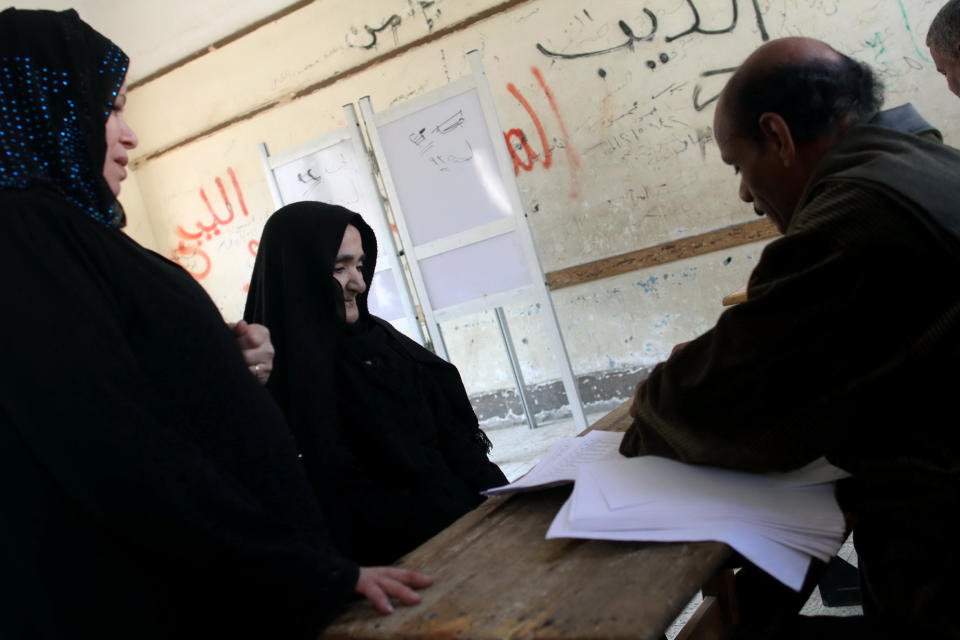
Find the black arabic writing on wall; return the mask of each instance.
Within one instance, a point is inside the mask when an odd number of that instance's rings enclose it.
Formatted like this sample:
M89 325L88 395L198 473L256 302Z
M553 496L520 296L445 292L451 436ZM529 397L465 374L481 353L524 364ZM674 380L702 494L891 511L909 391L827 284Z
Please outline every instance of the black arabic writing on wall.
M649 9L645 7L643 12L650 22L648 31L642 35L637 35L633 28L622 19L617 23L620 30L626 38L622 43L596 50L568 53L551 51L540 43L536 43L537 50L546 57L562 60L574 60L582 58L604 55L621 50L636 51L635 43L654 42L659 29L658 17ZM729 25L715 29L706 29L702 25L700 12L694 0L684 0L692 15L692 22L690 27L680 32L664 37L664 42L669 43L694 34L707 35L714 35L732 33L736 28L740 17L738 0L731 0L731 20ZM693 106L697 111L701 111L718 99L719 94L702 99L703 86L698 82L693 89ZM766 43L770 38L763 19L758 0L751 0L758 30L762 41ZM717 69L708 69L701 73L701 78L722 74L732 73L737 67L725 67ZM666 54L660 53L659 58L661 64L665 64L670 59ZM652 58L645 63L651 69L656 68L657 64ZM606 77L605 70L600 76Z
M348 41L350 47L367 49L368 50L377 46L379 34L389 28L395 31L399 27L402 22L402 18L398 14L393 14L382 23L381 26L375 28L365 24L363 28L370 38L369 43L359 44L355 44Z

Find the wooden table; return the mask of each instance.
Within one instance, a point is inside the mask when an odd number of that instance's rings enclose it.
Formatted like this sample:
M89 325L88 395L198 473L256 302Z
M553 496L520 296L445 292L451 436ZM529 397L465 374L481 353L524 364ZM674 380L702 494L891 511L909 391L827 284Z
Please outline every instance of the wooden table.
M730 306L744 302L747 300L747 285L744 286L729 294L723 297L722 302L722 306Z
M704 588L705 601L680 635L684 638L722 638L737 615L728 597L733 573L719 570L732 551L723 543L631 543L585 540L545 540L547 528L571 490L566 487L492 498L400 560L399 566L414 568L433 577L434 585L421 592L424 601L414 607L399 607L390 616L379 615L367 601L354 601L326 630L321 638L639 638L659 638L699 589ZM598 429L623 430L629 425L627 402L594 424Z

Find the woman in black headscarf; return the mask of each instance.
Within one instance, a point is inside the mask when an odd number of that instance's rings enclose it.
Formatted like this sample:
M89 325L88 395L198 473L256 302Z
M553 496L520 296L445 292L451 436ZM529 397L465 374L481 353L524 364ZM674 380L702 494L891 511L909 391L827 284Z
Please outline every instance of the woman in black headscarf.
M364 569L333 551L317 500L310 489L283 417L245 364L234 337L203 290L178 265L142 248L118 230L124 216L115 199L135 137L122 119L127 58L116 46L81 21L75 12L5 10L0 15L0 258L4 376L0 396L0 638L313 637L355 590L388 609L384 590L410 604L418 597L404 585L425 586L423 576L394 569Z
M499 468L486 458L491 444L480 429L456 368L396 331L390 324L368 313L367 294L375 269L377 249L374 233L359 215L344 208L317 202L300 202L283 207L268 220L262 235L247 300L245 319L269 327L276 351L273 374L267 384L291 425L313 486L322 499L337 545L358 563L391 563L482 502L481 490L507 483Z

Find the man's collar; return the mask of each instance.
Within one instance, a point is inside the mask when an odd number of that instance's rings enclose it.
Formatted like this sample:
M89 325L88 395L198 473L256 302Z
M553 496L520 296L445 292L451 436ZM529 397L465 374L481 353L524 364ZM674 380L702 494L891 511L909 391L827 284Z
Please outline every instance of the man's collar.
M866 123L871 125L878 126L906 133L917 135L927 133L933 133L941 142L943 138L941 132L923 118L910 102L898 107L878 112L868 119Z

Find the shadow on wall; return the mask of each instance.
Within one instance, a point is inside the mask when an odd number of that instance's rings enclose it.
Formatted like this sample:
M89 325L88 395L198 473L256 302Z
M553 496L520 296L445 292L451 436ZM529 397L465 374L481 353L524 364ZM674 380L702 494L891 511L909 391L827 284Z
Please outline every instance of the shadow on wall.
M577 376L577 383L584 409L587 413L607 412L631 398L637 383L649 374L653 367L607 371ZM470 400L481 424L486 428L495 428L512 425L525 420L522 406L517 389L511 388L473 395ZM537 421L542 422L568 417L571 413L561 380L556 380L529 386L527 391Z

